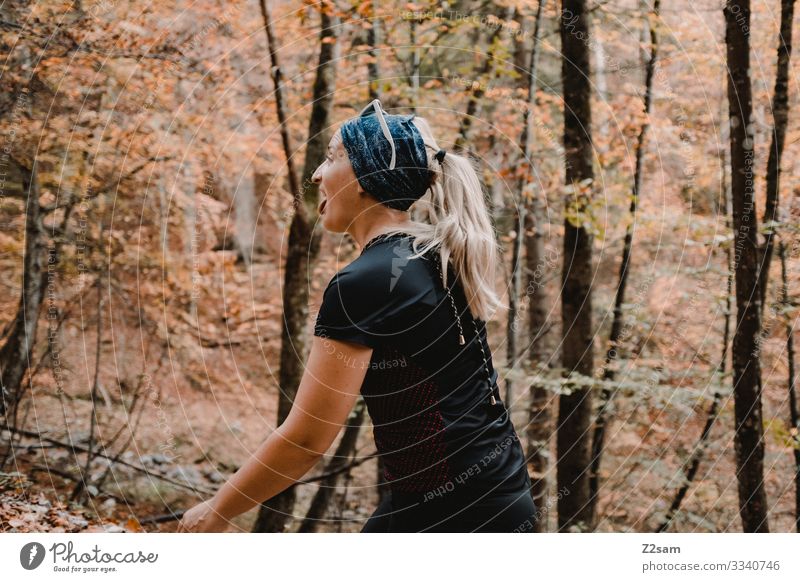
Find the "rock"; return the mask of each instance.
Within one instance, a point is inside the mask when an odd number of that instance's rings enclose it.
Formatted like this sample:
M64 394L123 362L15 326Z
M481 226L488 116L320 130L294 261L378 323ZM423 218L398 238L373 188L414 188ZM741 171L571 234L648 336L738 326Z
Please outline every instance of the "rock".
M201 485L203 481L203 478L198 469L192 466L179 465L171 469L167 472L167 476L176 480L194 485Z
M165 465L170 463L170 459L163 454L159 453L156 453L148 455L143 455L140 459L141 463L146 466L150 465L151 466Z
M216 470L211 470L203 473L206 478L211 482L217 484L225 482L225 477Z

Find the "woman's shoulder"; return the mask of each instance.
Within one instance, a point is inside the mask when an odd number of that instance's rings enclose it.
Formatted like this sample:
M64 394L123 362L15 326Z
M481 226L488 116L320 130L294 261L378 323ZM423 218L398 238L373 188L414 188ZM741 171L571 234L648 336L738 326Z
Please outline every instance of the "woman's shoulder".
M337 273L330 283L358 292L367 302L381 301L403 297L415 300L433 300L434 284L433 275L428 258L424 255L417 257L412 245L412 236L403 234L391 236L378 241L364 250L361 255Z

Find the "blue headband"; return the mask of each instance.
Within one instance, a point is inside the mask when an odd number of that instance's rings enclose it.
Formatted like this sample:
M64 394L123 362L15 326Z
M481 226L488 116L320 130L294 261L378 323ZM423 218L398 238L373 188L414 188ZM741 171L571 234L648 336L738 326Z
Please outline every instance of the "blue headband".
M417 200L423 196L430 185L433 173L429 168L423 137L412 120L414 115L392 115L384 113L379 99L375 99L364 108L359 115L345 122L341 128L342 140L357 179L362 188L386 206L405 211Z

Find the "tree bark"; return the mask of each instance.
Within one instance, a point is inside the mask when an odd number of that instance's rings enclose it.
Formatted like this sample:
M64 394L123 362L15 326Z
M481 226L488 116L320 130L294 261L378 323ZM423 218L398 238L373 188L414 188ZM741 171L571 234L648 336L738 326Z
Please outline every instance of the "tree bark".
M25 245L22 269L22 287L16 316L3 335L7 339L0 349L0 415L13 418L15 409L23 394L22 381L29 367L35 343L40 310L43 299L47 275L45 267L45 249L41 212L39 201L40 195L37 164L35 158L32 167L27 168L18 163L23 182L23 191L27 193L25 229Z
M370 101L381 97L380 84L380 70L377 47L380 43L381 35L380 25L382 21L377 18L376 0L371 0L372 25L367 34L367 41L370 48L369 54L375 59L368 63L369 97ZM390 492L390 488L385 476L383 459L379 454L376 458L376 487L378 495L378 503L382 502ZM362 425L356 426L352 423L344 430L356 433L353 437L346 434L341 438L343 442L352 442L355 450L358 435ZM416 82L415 96L416 100L418 85L419 59L419 52L415 49L415 57L413 67L412 84ZM362 424L364 416L363 412L365 404L360 401L357 406L361 412ZM411 23L411 32L415 33L415 24ZM353 451L346 451L348 455ZM331 485L335 485L335 480Z
M586 0L563 0L560 18L560 30L562 46L562 76L564 100L565 183L573 196L565 201L562 280L562 364L566 377L591 378L593 369L592 292L592 234L584 225L592 217L588 214L593 187L592 125L589 50L590 17L587 11ZM560 395L557 436L557 485L564 493L558 500L559 531L587 531L592 527L589 500L590 429L592 409L591 388L584 385L571 385L568 393Z
M347 425L333 457L326 467L324 472L330 474L320 484L318 489L314 496L309 510L299 529L299 533L311 533L317 531L321 521L325 518L331 498L341 475L349 471L341 471L352 464L352 458L356 449L357 442L364 419L366 406L363 397L359 399L351 414Z
M480 81L487 78L495 65L494 55L495 51L494 43L503 30L503 26L496 26L488 36L486 58L477 76L478 82L474 83L470 93L465 113L461 118L459 133L454 145L457 149L465 147L468 140L473 119L477 114L481 99L485 93L488 83L485 84ZM513 7L509 6L505 13L506 18L512 17L513 12Z
M518 221L518 239L515 246L516 254L520 255L524 246L525 275L526 294L529 299L528 317L530 349L527 357L531 370L538 370L547 363L545 339L548 330L547 317L549 300L544 283L541 279L544 268L544 200L545 192L536 190L535 171L532 158L535 141L534 117L533 112L537 102L538 66L540 51L540 34L546 0L539 0L534 20L533 41L527 63L527 77L528 101L523 113L523 127L519 142L523 153L520 165L524 168L516 188L522 195L522 211ZM532 528L534 532L547 531L547 513L543 511L546 504L548 485L546 476L549 466L549 441L551 430L550 394L541 383L532 382L529 387L528 423L525 430L527 463L531 474L531 496L540 513ZM516 327L511 323L517 320L516 308L509 316L509 335L511 342L510 354L515 354ZM518 279L520 275L517 267L511 266ZM508 387L507 394L513 391Z
M758 233L753 169L754 165L754 144L749 50L750 0L728 0L723 11L726 24L726 42L730 128L732 216L735 246L734 264L737 312L737 323L733 341L733 380L735 419L735 449L740 513L744 532L768 532L767 502L763 479L764 446L761 404L760 362L758 356L758 340L761 328L761 301L758 278Z
M352 464L350 460L355 452L365 417L366 405L360 396L333 456L326 467L325 472L331 474L321 482L308 511L299 529L301 533L315 532L326 515L331 498L342 475L348 477L349 469L345 471L341 469ZM382 97L379 89L380 79L380 70L377 60L373 60L368 63L368 96L370 100ZM380 503L388 492L388 485L385 480L382 459L378 454L376 466L376 486ZM380 21L374 18L374 1L371 8L373 18L367 36L367 41L370 47L369 55L377 59L376 46L378 35L378 28Z
M793 325L787 316L785 326L787 337L786 341L788 368L787 382L789 395L790 421L795 441L793 452L795 463L795 519L796 529L800 534L800 448L797 443L800 439L800 412L796 390L795 355L793 336ZM791 303L788 286L785 245L780 239L778 250L781 266L782 285L781 296L781 301L785 314L790 309Z
M377 18L376 4L377 0L371 0L371 14L372 18L370 22L371 26L367 31L367 42L370 47L368 54L372 58L368 63L369 95L369 99L373 100L380 97L380 82L379 55L377 48L380 43L380 26L382 21Z
M528 120L535 105L537 83L535 76L537 41L536 37L526 66L520 68L527 73L521 76L520 85L528 90L528 99L523 112L523 125L519 144L522 154L518 163L519 177L516 190L521 198L513 206L513 225L516 235L512 243L512 253L510 265L509 303L506 330L506 364L509 371L514 369L518 353L517 340L519 327L517 321L519 314L521 294L523 247L525 238L527 201L525 197L531 189L526 188L528 182L533 180L533 172L528 141ZM510 377L505 380L505 403L508 408L512 406L514 398L514 383ZM525 21L524 16L517 6L513 10L513 20L518 23L520 32L524 31ZM515 43L514 58L515 66L521 61L520 51L524 45L524 34ZM541 0L538 13L541 13ZM537 27L539 22L537 13Z
M411 72L410 77L412 92L412 111L416 113L419 102L419 94L420 80L419 75L421 62L419 49L417 41L417 27L420 22L412 18L409 22L409 43L411 47Z
M780 189L780 169L788 122L789 106L788 96L789 72L792 47L792 25L794 10L794 0L781 0L781 19L777 58L777 67L772 106L774 126L767 164L765 209L763 220L765 224L765 240L760 272L760 292L762 299L762 318L766 302L769 273L774 244L773 240L775 232L774 224L778 219L778 213Z
M328 129L335 84L335 63L338 52L338 19L331 4L321 3L321 26L319 62L313 92L313 104L309 126L302 182L298 182L292 161L292 152L283 100L283 91L275 36L266 0L260 1L266 31L271 61L276 101L295 212L290 225L283 291L283 322L281 342L279 381L278 426L287 418L303 374L303 359L307 351L308 287L306 277L318 253L320 241L319 231L315 234L313 216L316 212L319 194L317 185L311 182L310 178L323 159L330 137ZM296 498L295 488L290 488L262 504L253 532L284 532L291 518Z

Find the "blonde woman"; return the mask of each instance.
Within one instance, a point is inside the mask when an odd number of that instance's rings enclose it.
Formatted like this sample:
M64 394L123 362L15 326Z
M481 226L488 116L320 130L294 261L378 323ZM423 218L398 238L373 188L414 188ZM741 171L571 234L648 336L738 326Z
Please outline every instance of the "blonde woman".
M383 460L390 492L362 528L363 532L529 532L536 517L523 450L500 395L484 323L502 306L493 284L498 251L478 176L470 159L439 148L425 119L412 115L388 115L377 99L340 127L330 141L327 158L312 176L322 195L319 210L323 227L332 232L349 234L362 249L359 257L336 274L327 285L317 317L310 357L289 417L212 499L186 512L179 531L222 531L231 519L284 490L314 466L332 443L361 393L368 407L377 451Z

